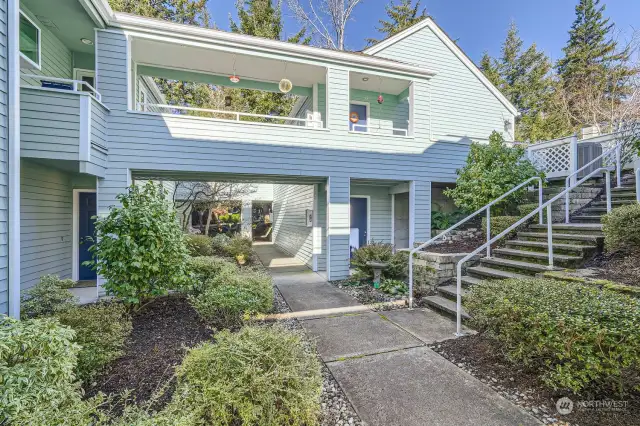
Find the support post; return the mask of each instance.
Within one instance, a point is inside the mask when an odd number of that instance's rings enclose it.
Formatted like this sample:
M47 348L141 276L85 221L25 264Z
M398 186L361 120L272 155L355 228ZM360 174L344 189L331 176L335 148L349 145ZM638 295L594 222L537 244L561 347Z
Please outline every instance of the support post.
M635 176L636 194L636 198L638 203L640 203L640 167L635 170Z
M487 244L491 239L491 220L490 211L490 207L491 206L487 207L486 218L487 225L486 228L487 230L486 234L487 240ZM492 245L488 244L486 250L487 257L491 257L491 246Z
M570 181L570 185L574 186L577 181L578 176L574 173L579 169L578 160L578 141L577 136L578 135L574 134L571 139L570 144L570 148L569 152L570 158L569 174L572 175Z
M328 218L327 241L328 280L333 280L346 279L349 274L349 247L350 225L350 181L349 177L342 177L332 176L328 178L327 205Z
M605 173L606 196L607 208L607 213L610 213L612 208L611 197L611 178L608 169Z
M552 225L552 205L551 203L547 205L547 217L548 249L548 255L549 269L553 268L554 264L553 242L553 238L552 234L553 230ZM542 209L540 209L540 215L542 215Z
M622 167L621 162L621 146L619 143L616 147L615 151L616 163L616 178L617 186L619 189L622 185L621 172Z

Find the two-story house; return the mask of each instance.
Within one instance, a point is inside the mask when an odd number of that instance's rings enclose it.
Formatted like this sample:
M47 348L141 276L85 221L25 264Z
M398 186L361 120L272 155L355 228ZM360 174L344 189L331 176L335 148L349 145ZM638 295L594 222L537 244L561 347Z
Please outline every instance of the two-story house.
M464 163L470 141L483 141L495 130L512 139L516 110L433 20L428 19L362 52L334 51L112 12L105 0L0 0L1 56L7 60L0 62L0 128L1 175L0 196L0 312L19 313L19 292L35 284L42 275L51 273L79 280L96 278L81 263L89 256L81 238L92 233L92 214L105 214L128 185L137 180L254 182L273 185L274 242L332 280L348 276L350 241L371 241L386 241L405 248L429 238L432 185L455 182L457 169ZM187 105L167 105L153 78L161 78L275 92L287 91L298 98L292 114L282 117L252 115L229 109L199 110Z

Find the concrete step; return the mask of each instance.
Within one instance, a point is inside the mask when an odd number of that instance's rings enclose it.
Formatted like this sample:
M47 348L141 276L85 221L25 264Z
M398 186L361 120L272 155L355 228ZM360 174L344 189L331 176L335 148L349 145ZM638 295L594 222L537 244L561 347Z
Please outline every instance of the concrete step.
M501 248L499 249L494 249L493 253L498 256L510 259L532 261L536 263L548 265L548 251L543 252L513 249L509 248ZM554 253L554 264L574 268L580 265L584 259L582 256L574 256Z
M582 213L584 213L596 215L603 215L607 213L607 207L605 206L596 206L592 207L588 207L582 210Z
M567 241L570 241L575 244L594 245L601 245L605 238L601 235L575 234L553 233L553 238L554 242L563 243ZM519 239L538 241L539 240L547 241L547 232L519 232L517 235Z
M461 279L462 284L466 286L472 286L478 284L484 280L477 278L476 278L469 276L462 276Z
M455 316L457 312L456 306L456 302L441 296L429 296L423 299L429 306L441 312L451 315ZM461 317L464 319L469 319L470 317L464 309L464 307L462 308Z
M597 234L602 235L602 224L598 223L591 223L587 224L581 223L571 223L567 224L563 223L559 223L555 224L552 224L552 231L563 231L563 233L593 234ZM530 229L537 230L542 230L542 232L546 232L547 228L546 224L541 225L537 224L534 224L529 226Z
M636 203L636 200L632 199L626 199L616 200L612 199L612 208ZM602 207L602 206L606 207L607 203L606 204L606 200L602 201L596 201L591 204L591 206L596 207Z
M554 242L553 247L554 253L584 257L585 254L597 251L597 245L558 243ZM544 241L511 240L505 243L508 248L519 250L527 250L542 252L546 252L548 248L548 243Z
M438 293L444 297L449 299L454 300L457 298L457 286L455 285L446 285L448 286L443 286L437 287L437 289ZM462 288L461 289L461 295L464 296L467 292L467 291L464 287Z
M537 273L545 272L551 269L546 265L542 265L542 264L495 257L485 258L481 260L481 265L489 267L523 274L534 275Z
M500 269L496 269L483 266L475 266L467 268L467 273L476 278L485 279L496 279L519 278L529 278L529 276L512 272L506 271Z
M614 187L610 190L613 192L617 192L615 193L622 192L634 192L635 190L635 185L629 185L625 183L623 186L619 187Z
M612 190L611 196L612 200L614 200L635 199L636 197L635 188L634 190L628 191L616 191Z
M583 223L600 223L602 218L602 215L592 214L581 214L570 217L572 222Z

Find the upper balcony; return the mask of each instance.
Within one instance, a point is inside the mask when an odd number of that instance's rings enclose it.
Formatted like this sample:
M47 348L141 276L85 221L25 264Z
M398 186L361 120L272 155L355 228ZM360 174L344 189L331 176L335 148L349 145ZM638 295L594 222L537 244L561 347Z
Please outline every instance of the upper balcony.
M56 162L57 166L67 170L104 177L107 157L106 116L110 110L101 103L101 95L95 88L95 58L94 33L95 23L78 0L62 0L54 2L46 2L35 0L22 0L20 14L20 40L21 74L20 90L21 156Z

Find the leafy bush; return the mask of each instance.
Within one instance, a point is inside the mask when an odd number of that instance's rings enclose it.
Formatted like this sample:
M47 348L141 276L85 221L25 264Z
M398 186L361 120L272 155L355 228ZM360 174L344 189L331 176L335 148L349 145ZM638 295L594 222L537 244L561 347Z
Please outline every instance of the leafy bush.
M193 234L188 234L186 237L186 243L190 253L190 255L194 257L199 256L210 256L214 255L213 245L212 242L212 238L205 235Z
M233 425L237 424L269 426L309 426L318 424L322 383L320 364L314 352L305 347L302 333L289 331L280 326L265 327L246 327L235 333L224 331L216 335L216 343L205 343L189 351L182 364L177 370L178 384L172 404L180 406L183 412L199 420L198 424Z
M490 281L474 286L465 298L465 306L472 316L473 324L480 330L490 332L502 345L510 358L541 369L545 382L555 389L569 389L574 392L597 390L613 390L622 395L634 388L640 391L640 302L636 299L610 291L571 282L531 278Z
M218 216L218 219L220 223L227 223L225 224L232 223L239 223L241 219L241 217L240 213L226 213L228 214L223 214Z
M405 279L408 273L408 252L400 251L394 254L393 251L393 245L386 243L372 241L367 244L355 250L352 255L351 265L367 277L373 279L373 267L367 266L367 262L373 261L387 263L389 267L382 272L382 277L389 279Z
M520 217L516 216L491 216L491 237L496 236L521 219ZM483 235L486 235L487 228L487 224L486 217L482 217L482 227ZM517 231L514 229L508 235L512 235Z
M96 409L102 402L101 396L83 402L81 390L75 380L74 371L80 346L73 342L75 333L72 329L62 326L54 319L34 319L19 321L6 317L0 317L0 423L61 425L62 424L93 424L100 415Z
M442 230L447 229L458 222L464 217L464 212L458 210L451 212L433 211L431 215L431 225L433 229Z
M193 257L188 260L188 267L195 279L191 280L191 285L186 288L182 288L181 290L186 293L197 294L201 293L205 283L219 274L228 274L236 272L238 268L237 268L236 264L226 258L224 258L213 256L208 256L206 257Z
M68 279L61 279L55 275L44 275L35 286L23 292L21 299L21 316L23 319L28 318L35 318L52 315L75 306L76 299L69 289L76 283L72 280Z
M636 250L640 248L640 204L636 203L617 208L602 217L603 230L605 237L605 245L608 250Z
M233 328L242 324L244 319L250 315L270 312L273 306L273 287L271 278L265 271L246 269L238 269L232 270L224 266L218 273L204 283L203 289L199 294L190 296L189 299L193 307L204 320L213 325L220 328Z
M380 285L380 290L385 293L392 295L404 295L408 294L409 289L406 283L400 280L390 279L383 279Z
M227 248L231 240L231 238L225 234L218 234L213 237L211 241L212 245L213 255L227 255Z
M110 362L122 355L126 339L132 328L132 322L124 306L118 303L101 303L93 305L75 306L65 311L58 313L56 317L62 325L66 325L75 331L75 337L74 342L81 346L77 359L77 377L86 382L90 379Z
M97 239L90 248L93 256L91 263L98 274L105 278L106 282L104 286L107 292L121 298L127 303L138 304L148 298L166 293L167 289L183 286L188 279L187 262L189 255L184 236L175 215L175 211L166 200L166 190L149 182L143 187L132 185L125 194L120 194L116 197L123 207L111 207L109 214L96 220L96 231Z
M452 198L457 206L468 211L473 211L477 210L527 179L536 176L544 177L543 173L536 170L532 163L524 158L524 150L519 147L506 147L503 136L494 131L489 138L489 144L472 143L465 165L462 169L457 170L458 176L455 188L445 189L444 194ZM511 207L525 201L526 191L517 191L494 207L497 214L511 213Z
M252 242L251 238L240 236L242 235L234 235L230 240L226 248L227 253L238 261L238 263L242 264L250 257L252 250Z

